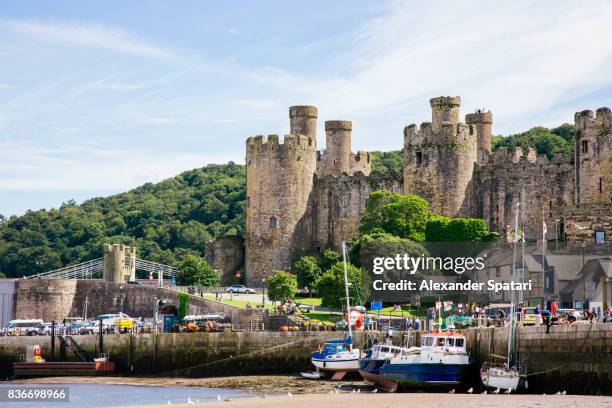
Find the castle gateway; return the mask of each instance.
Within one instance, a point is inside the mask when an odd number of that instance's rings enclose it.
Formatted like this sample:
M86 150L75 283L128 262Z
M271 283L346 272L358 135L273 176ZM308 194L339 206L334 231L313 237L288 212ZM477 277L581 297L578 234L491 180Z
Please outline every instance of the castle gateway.
M556 230L562 240L592 242L595 231L603 231L607 242L612 235L612 115L609 107L575 114L576 138L574 157L556 156L549 160L546 156L516 148L511 151L503 148L491 153L492 112L479 111L466 115L464 124L460 120L460 97L437 97L430 100L432 120L404 128L404 163L402 176L370 174L370 154L363 151L353 152L351 144L352 122L335 120L325 122L326 150L317 151L317 109L312 106L294 106L289 109L290 133L281 141L277 135L251 137L246 142L247 187L245 249L245 280L248 285L259 286L276 270L290 270L294 261L304 254L317 254L327 247L337 248L343 240L350 240L358 231L359 220L367 198L372 191L384 189L399 193L419 195L428 200L432 213L484 219L491 231L498 231L504 238L512 222L512 207L519 202L527 240L536 240L543 222L560 227Z

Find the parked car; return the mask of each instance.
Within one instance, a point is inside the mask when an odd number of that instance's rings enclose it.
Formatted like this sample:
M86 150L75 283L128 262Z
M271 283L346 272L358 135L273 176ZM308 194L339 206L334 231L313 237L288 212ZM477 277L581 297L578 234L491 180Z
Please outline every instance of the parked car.
M84 324L84 325L80 327L79 332L81 334L99 334L99 322L97 321L91 321Z
M82 321L80 322L75 322L71 323L67 330L68 334L72 335L76 335L80 334L81 327L82 327L87 323Z
M27 335L50 335L51 333L51 329L52 323L40 323L40 324L27 333Z
M21 335L26 335L30 332L36 331L38 326L44 322L40 319L19 319L10 321L7 327L7 331L8 335L16 336Z
M226 292L229 293L240 293L251 294L255 294L256 292L254 289L246 287L247 286L239 284L235 284L228 287L227 286Z

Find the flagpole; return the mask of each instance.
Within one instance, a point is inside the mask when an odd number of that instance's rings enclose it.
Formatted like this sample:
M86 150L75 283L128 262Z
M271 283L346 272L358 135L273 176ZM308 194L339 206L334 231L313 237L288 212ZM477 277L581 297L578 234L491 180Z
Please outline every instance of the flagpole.
M545 268L546 262L545 258L546 248L546 235L545 212L545 207L543 203L542 210L542 266L543 270L542 277L542 288L543 292L542 303L542 310L547 310L546 293L546 274Z

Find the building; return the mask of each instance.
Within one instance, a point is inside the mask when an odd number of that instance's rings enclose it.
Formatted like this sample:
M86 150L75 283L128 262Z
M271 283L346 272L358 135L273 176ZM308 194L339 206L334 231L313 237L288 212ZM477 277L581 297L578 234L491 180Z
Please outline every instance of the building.
M522 229L528 240L536 240L541 234L542 222L555 227L556 237L549 233L548 238L572 242L593 241L596 234L602 242L612 241L612 115L609 108L578 112L574 118L577 133L575 155L571 157L556 156L550 160L531 149L525 152L520 149L491 151L492 112L479 110L465 116L465 123L460 122L460 97L437 97L430 100L432 121L404 127L404 167L402 176L370 174L370 155L363 151L353 152L351 144L352 122L335 120L325 122L326 150L317 150L317 128L318 110L312 106L294 106L289 109L290 132L282 140L276 135L250 137L246 142L247 187L244 278L247 284L257 286L277 269L289 270L296 259L305 254L317 254L327 247L338 248L341 242L350 240L358 231L359 219L370 192L380 189L420 195L429 201L432 212L443 215L483 218L490 230L499 232L502 237L510 235L515 204L520 202Z

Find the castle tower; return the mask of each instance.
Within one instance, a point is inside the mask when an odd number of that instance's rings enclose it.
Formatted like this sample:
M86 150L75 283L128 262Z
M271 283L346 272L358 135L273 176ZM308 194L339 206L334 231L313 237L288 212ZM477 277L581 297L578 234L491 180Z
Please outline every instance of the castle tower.
M316 170L317 157L316 144L316 108L311 106L290 107L291 128L293 132L301 131L307 134L294 134L286 135L281 143L277 135L250 137L246 142L247 182L245 247L246 251L245 273L246 283L253 286L262 286L262 278L266 278L277 270L288 270L295 260L296 254L300 254L309 248L310 243L302 238L305 234L300 233L313 185L313 177Z
M474 113L467 114L465 118L467 124L475 126L477 135L477 159L478 163L482 164L487 161L491 154L492 142L491 136L492 120L492 113L489 111L486 112L479 110Z
M432 125L434 133L438 132L444 122L449 122L454 125L459 124L461 98L458 96L453 97L447 96L442 97L437 97L430 99L430 104L432 111Z
M328 175L332 175L336 176L344 173L350 175L354 175L357 171L369 176L371 169L370 155L367 151L359 151L355 154L351 152L352 121L343 121L335 120L325 122L326 140L326 148L323 154L319 155L317 166L317 175L321 177Z
M137 248L120 244L105 244L103 252L103 277L106 282L118 283L122 283L135 280L135 267L136 249Z
M612 204L612 115L609 107L598 108L595 114L589 110L575 113L576 144L575 148L576 184L576 204Z
M350 173L351 145L352 121L325 121L326 143L324 170L325 174L333 174Z
M313 106L292 106L289 108L290 124L290 134L295 135L302 135L311 137L316 139L317 122L318 112L317 108Z
M418 130L414 124L404 128L404 194L417 194L427 200L433 213L454 217L469 215L469 205L467 197L477 156L477 135L476 128L459 122L459 111L460 97L434 97L430 101L432 109L432 123L423 122Z

